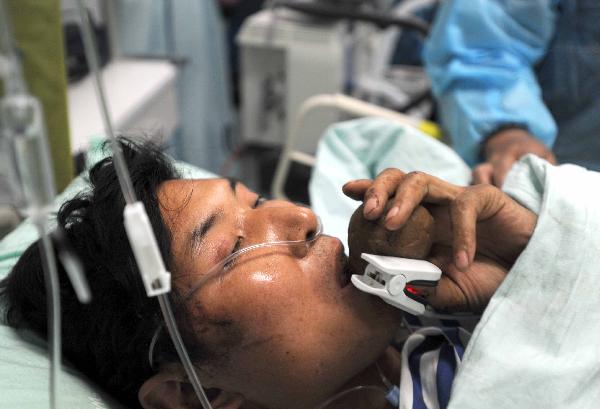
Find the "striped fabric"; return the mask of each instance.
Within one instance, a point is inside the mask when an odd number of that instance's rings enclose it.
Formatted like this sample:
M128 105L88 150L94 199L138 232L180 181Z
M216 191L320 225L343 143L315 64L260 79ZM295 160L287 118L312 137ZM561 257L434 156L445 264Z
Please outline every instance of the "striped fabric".
M459 327L472 334L481 317L479 314L465 313L444 314L426 310L425 314L420 316L416 316L409 314L404 314L407 326L414 331L426 327L455 328Z
M461 361L469 336L467 332L461 328L450 328L426 327L418 330L411 334L404 344L402 351L402 360L401 379L399 391L399 409L445 409L449 402L451 387L457 368Z

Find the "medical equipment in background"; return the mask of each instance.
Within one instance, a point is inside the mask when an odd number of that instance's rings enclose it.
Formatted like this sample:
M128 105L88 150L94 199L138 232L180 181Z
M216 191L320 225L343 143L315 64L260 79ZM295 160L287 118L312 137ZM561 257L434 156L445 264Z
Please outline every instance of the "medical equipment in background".
M400 124L414 127L435 138L441 138L441 132L435 123L406 115L389 109L384 108L341 94L324 94L311 97L302 103L295 118L291 125L291 129L278 163L271 187L271 194L273 198L282 199L287 199L284 189L291 165L294 162L313 167L315 160L314 154L302 150L301 135L307 133L307 117L311 119L310 125L314 125L312 113L318 109L322 112L327 111L323 108L332 108L356 116L373 116L385 118ZM310 128L318 136L330 124L318 124L324 128L316 129Z
M289 119L304 100L314 94L343 92L344 72L344 51L345 23L339 22L324 24L308 24L276 15L290 14L290 10L273 10L267 9L249 17L240 30L237 40L240 47L241 117L241 136L243 143L255 143L270 146L281 146L289 132ZM317 131L325 127L321 125L336 122L337 118L333 112L315 114L314 132L307 131L310 135L314 135L313 139L302 141L304 150L313 151L319 135Z
M270 146L282 146L292 131L293 119L304 101L314 95L326 93L338 93L354 95L366 100L395 109L410 108L420 104L429 92L429 84L423 72L411 67L401 75L391 75L387 70L394 47L390 44L398 37L387 35L385 44L381 41L383 33L379 28L392 26L413 30L425 35L428 29L427 23L409 15L413 9L405 7L390 15L366 11L358 8L360 2L354 1L330 2L274 1L272 6L247 18L236 39L240 47L241 79L241 135L243 143L252 143ZM301 150L311 154L315 152L320 132L329 124L340 120L337 112L314 112L310 124L306 124L305 135L298 143ZM402 88L394 84L394 76L403 80Z
M354 274L351 278L353 285L359 290L379 297L389 304L413 315L422 315L425 311L425 300L419 297L419 292L411 286L424 286L431 287L436 286L441 277L441 271L438 267L427 261L362 253L360 257L368 263L363 274Z
M127 166L114 133L110 116L104 93L104 89L99 69L97 52L89 17L85 10L83 0L78 0L77 3L83 25L83 37L86 56L93 76L106 133L110 140L113 153L113 162L118 179L126 204L123 212L125 229L147 293L149 297L156 296L169 334L190 382L201 404L204 409L213 409L203 389L189 356L177 326L168 295L171 290L171 275L166 269L151 225L144 206L142 202L137 201Z
M9 201L31 219L38 232L47 296L48 324L48 343L50 359L49 389L50 407L54 409L57 405L57 389L61 364L61 327L59 281L53 241L46 227L56 193L41 102L29 93L23 75L21 64L15 48L12 30L4 0L0 0L0 28L2 75L4 82L5 94L0 100L0 150L5 156L4 161L8 175ZM89 302L91 295L81 264L75 255L71 252L64 236L58 230L57 235L57 253L73 286L75 292L80 302Z
M427 34L429 27L427 23L416 17L402 15L398 16L387 13L390 1L356 0L314 0L310 1L302 0L275 0L272 7L282 7L301 12L307 15L322 19L344 19L350 21L360 21L372 23L382 28L393 26L402 26L419 31L423 34Z
M94 26L94 33L106 33L106 39L102 41L96 37L96 43L99 48L109 48L99 61L109 60L100 68L106 84L105 94L110 110L112 122L116 130L151 138L159 135L163 143L172 143L181 125L181 107L178 101L177 83L187 60L174 54L174 48L169 40L172 33L165 28L165 43L169 44L167 52L125 54L122 49L126 30L125 24L138 24L150 31L143 23L148 23L142 18L131 23L126 20L129 15L122 16L121 6L129 10L123 3L127 3L128 7L135 8L131 3L118 0L87 0L86 9ZM82 28L76 0L61 0L61 16L66 31L70 27L74 37L71 55L67 54L66 67L76 70L72 65L80 66L82 78L68 83L68 117L72 154L86 153L89 147L90 138L103 133L104 129L100 108L95 98L94 82L85 59L85 50L83 46ZM141 35L132 34L131 37L141 40ZM170 5L172 1L165 1L165 6ZM148 5L148 9L152 10L154 6Z
M368 56L367 67L366 71L354 79L352 95L361 99L421 118L430 118L433 112L433 99L430 88L430 83L422 65L416 65L417 61L394 62L394 56L402 38L416 32L421 35L421 39L417 45L412 41L409 46L415 48L414 52L418 54L418 45L422 47L429 30L428 23L424 21L413 17L434 12L441 0L402 0L389 9L388 13L395 19L415 20L418 25L412 32L408 32L405 25L392 25L373 34L370 39L370 46L373 50ZM420 56L412 56L417 57L420 63Z

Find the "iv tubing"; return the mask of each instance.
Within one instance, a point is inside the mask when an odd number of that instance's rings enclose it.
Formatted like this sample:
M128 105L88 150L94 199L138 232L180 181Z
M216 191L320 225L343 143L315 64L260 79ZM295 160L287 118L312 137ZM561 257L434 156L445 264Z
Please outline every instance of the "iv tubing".
M12 28L10 24L6 7L3 0L0 3L0 40L3 42L0 45L0 54L7 53L8 59L8 72L6 76L5 87L6 94L23 94L27 93L27 89L26 84L21 74L20 65L12 40Z
M204 409L213 409L200 383L195 370L187 352L185 349L184 343L176 326L175 320L167 294L157 296L162 310L169 333L172 339L180 359L183 365L191 383Z
M78 0L77 3L83 25L83 35L85 54L95 79L95 86L106 132L111 142L113 154L113 162L126 203L131 206L137 202L126 164L113 130L104 93L97 56L97 52L89 18L84 8L83 0ZM170 335L190 381L204 409L213 409L206 396L191 362L183 341L178 330L167 294L157 295L163 317L167 325Z
M57 408L57 391L61 362L61 333L60 298L59 281L56 262L52 242L44 225L44 221L43 216L38 215L33 217L41 239L39 243L40 248L40 252L43 257L43 266L47 297L48 323L48 337L50 356L50 377L49 381L50 407Z
M379 391L383 393L387 397L388 392L380 386L372 385L358 385L360 386L351 387L336 394L329 398L316 409L326 409L328 405L329 405L344 396L352 392L362 390L366 390ZM384 374L377 362L376 364L376 368L379 375L382 381L386 388L390 389L394 387L394 386Z
M48 334L50 359L49 390L50 408L55 409L57 405L57 389L60 371L61 359L61 351L60 296L59 281L56 261L51 240L45 227L45 213L42 208L38 207L33 210L32 218L40 236L39 249L42 259L47 298L48 320ZM0 0L0 38L2 51L8 55L8 72L4 81L6 95L27 95L27 87L22 75L21 67L12 40L12 30L5 5L4 0Z
M136 198L122 152L115 136L111 121L109 115L107 104L104 92L104 88L98 62L96 45L91 28L89 17L84 8L83 0L77 0L78 7L82 23L84 48L87 60L94 78L94 84L99 104L105 130L110 141L114 159L113 161L121 189L127 204L132 204L136 202Z
M328 405L342 397L352 392L361 390L365 390L380 391L385 395L387 392L382 387L373 385L360 385L345 390L338 393L333 396L325 401L324 403L317 407L317 409L326 409Z

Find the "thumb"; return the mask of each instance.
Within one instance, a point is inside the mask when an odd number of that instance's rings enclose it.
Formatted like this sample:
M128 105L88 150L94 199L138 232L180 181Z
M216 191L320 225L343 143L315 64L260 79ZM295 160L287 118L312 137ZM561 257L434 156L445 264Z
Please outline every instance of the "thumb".
M411 286L415 291L417 296L421 297L426 300L428 304L438 311L446 311L450 312L463 311L467 311L469 306L468 301L463 291L457 284L455 280L448 275L456 272L455 267L453 270L453 263L451 253L449 248L436 247L432 250L432 254L426 259L441 269L443 273L437 285L433 287L421 286Z

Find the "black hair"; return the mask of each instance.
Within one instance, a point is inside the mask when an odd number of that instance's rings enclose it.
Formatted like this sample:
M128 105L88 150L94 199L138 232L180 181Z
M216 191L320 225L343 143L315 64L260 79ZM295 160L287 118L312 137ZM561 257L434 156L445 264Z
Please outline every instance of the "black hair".
M60 289L62 306L62 345L65 356L82 371L129 407L139 407L137 392L142 383L154 373L148 361L148 349L153 333L162 323L158 301L147 297L123 225L123 209L125 205L111 156L95 165L89 172L89 189L63 204L57 215L58 226L63 229L69 242L82 261L93 297L91 303L84 305L79 303L63 268L59 266ZM155 144L121 138L119 142L130 171L133 187L138 199L144 203L167 268L172 267L171 238L169 230L162 219L156 190L163 182L180 177L171 160L163 154ZM5 318L9 325L19 328L29 328L45 337L47 328L46 296L42 263L37 242L31 245L20 258L7 278L0 283L0 296L7 305Z

